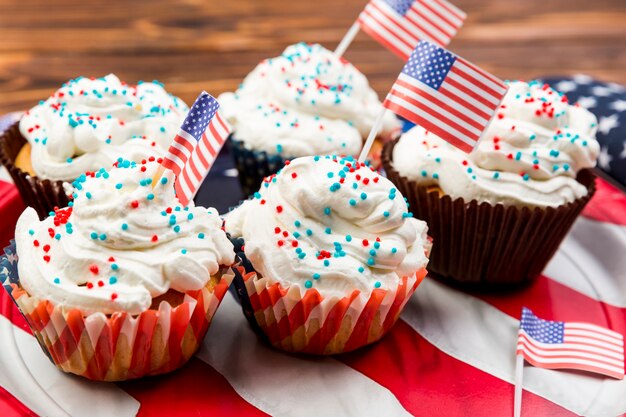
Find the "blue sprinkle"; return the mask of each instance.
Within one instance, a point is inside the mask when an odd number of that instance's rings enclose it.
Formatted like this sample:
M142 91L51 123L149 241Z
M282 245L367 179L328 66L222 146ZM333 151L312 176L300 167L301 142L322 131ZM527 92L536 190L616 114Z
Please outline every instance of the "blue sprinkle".
M330 264L329 260L327 259L323 261L324 265L324 266L328 267Z
M187 254L187 249L182 249L181 252L183 254Z
M166 177L162 177L160 181L161 183L161 184L165 185L168 181L168 180Z
M312 283L310 280L308 280L305 282L305 286L307 289L312 287L313 284Z
M120 269L118 268L120 267L116 264L115 263L111 264L111 269L116 270Z
M180 227L181 226L177 225L176 226L175 225L173 229L176 233L180 232Z
M356 200L352 199L351 200L350 198L349 203L351 206L355 206L357 204Z
M151 194L148 194L146 198L148 199L146 200L153 200L154 198L154 194L150 193Z
M324 214L329 215L331 214L331 209L330 207L326 207L325 209L324 207Z
M311 236L313 233L311 229L307 229L306 232L307 236Z
M189 213L187 217L188 220L192 220L194 217L195 216L191 213Z
M381 287L381 283L377 281L378 282L375 282L374 286L375 288L379 288Z
M121 225L122 230L127 230L128 228L128 224L124 223Z
M361 274L362 273L365 271L365 268L361 266L358 268L358 270Z
M373 266L375 264L375 260L374 259L370 257L367 262L367 263L369 266Z
M374 257L375 255L376 257L376 251L375 249L371 249L369 252L370 256Z
M422 176L425 177L427 176L427 172L426 170L422 170L421 173Z
M85 194L88 199L91 199L92 198L92 194L90 192L86 192L86 194Z
M397 252L397 247L396 249L395 247L391 249L391 253L394 254Z
M55 236L56 241L57 240L60 240L61 239L61 235L57 233Z
M293 233L293 236L297 239L301 236L299 232L297 232L297 231Z
M332 228L328 227L325 229L325 233L327 234L331 234L331 229Z
M379 249L380 247L380 242L375 242L373 246L374 246L375 249Z
M367 194L364 192L360 194L360 198L363 200L367 199Z
M320 279L320 274L318 273L314 273L313 275L313 279L317 280Z
M29 229L28 233L32 236L32 234L33 236L35 232L33 231L35 230Z
M383 212L383 216L385 217L389 217L390 213L388 211L384 211L386 212Z
M55 284L60 284L60 280L57 276L56 278L53 279L55 280L53 280Z
M118 283L117 282L117 277L115 276L111 276L109 279L109 283L112 284Z
M98 234L95 232L91 232L90 237L93 239L98 239Z
M351 235L346 235L345 238L347 242L351 242L352 240L352 239Z
M199 239L203 239L205 238L205 234L203 233L199 233L198 236Z
M67 163L72 163L73 161L74 160L70 157L69 156L66 160Z
M123 185L122 183L119 183L115 185L115 188L119 190L120 189L124 186Z
M295 227L299 227L301 226L301 222L297 220L294 222Z
M104 240L102 241L106 240L107 237L106 234L102 233L100 236L100 240Z

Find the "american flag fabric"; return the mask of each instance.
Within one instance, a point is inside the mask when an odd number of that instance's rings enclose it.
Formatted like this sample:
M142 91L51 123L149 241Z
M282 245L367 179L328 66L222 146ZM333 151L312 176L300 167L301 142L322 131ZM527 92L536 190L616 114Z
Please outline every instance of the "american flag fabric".
M624 340L621 334L596 325L586 323L543 320L534 315L530 309L523 307L517 346L517 354L522 356L530 363L535 366L552 369L575 369L598 373L620 379L624 379Z
M603 82L594 79L588 75L578 74L568 78L556 77L546 78L542 80L557 90L567 95L569 101L584 107L596 115L598 119L598 129L596 137L601 146L601 150L598 160L598 167L620 184L626 188L626 87L615 83Z
M386 98L383 105L400 116L431 131L460 149L469 153L480 138L503 98L507 90L506 84L492 75L448 51L427 41L420 41L410 57Z
M603 180L597 180L597 192L542 275L531 284L514 292L495 294L465 292L426 277L389 333L375 345L338 357L316 358L288 355L268 347L253 333L234 298L228 293L216 313L202 348L185 367L169 375L115 384L99 384L62 373L51 365L8 295L0 288L0 416L161 416L297 416L444 416L448 417L512 415L516 347L520 311L524 305L543 318L591 323L626 334L626 281L622 279L626 266L626 195ZM617 416L626 414L626 380L617 380L580 372L561 372L528 366L524 371L523 412L536 416ZM216 203L221 212L241 198L229 158L219 158L208 176L212 188L198 195L199 204ZM1 213L21 210L21 200L15 195L0 202ZM230 197L220 205L215 202L224 196Z
M371 0L360 15L358 21L362 30L367 33L384 46L401 57L405 61L409 57L419 40L426 40L441 46L446 46L462 25L466 17L464 12L445 0Z
M220 116L218 101L208 93L202 92L195 101L184 121L179 132L174 139L162 164L166 168L172 170L176 176L175 189L178 198L182 205L187 205L196 193L214 162L219 152L230 133L230 129L226 121Z

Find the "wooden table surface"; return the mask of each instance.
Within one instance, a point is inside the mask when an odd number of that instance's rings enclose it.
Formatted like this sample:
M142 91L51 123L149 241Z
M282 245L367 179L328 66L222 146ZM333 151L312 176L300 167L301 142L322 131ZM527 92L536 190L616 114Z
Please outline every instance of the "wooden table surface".
M99 76L112 72L127 82L157 79L165 83L168 90L190 103L202 88L215 94L234 89L259 60L279 54L286 45L300 41L319 42L333 49L365 4L367 0L326 0L306 1L284 0L184 0L175 2L162 0L56 0L0 0L0 113L28 108L46 97L63 82L78 75ZM626 83L626 0L452 0L469 15L465 25L449 46L451 50L503 78L530 78L541 75L587 73L608 81ZM369 77L371 83L382 96L390 86L404 63L361 32L345 55Z

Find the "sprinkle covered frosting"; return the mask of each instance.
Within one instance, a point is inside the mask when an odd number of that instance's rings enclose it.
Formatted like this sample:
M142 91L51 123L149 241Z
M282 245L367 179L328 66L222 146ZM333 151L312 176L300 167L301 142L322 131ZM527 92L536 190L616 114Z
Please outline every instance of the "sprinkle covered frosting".
M413 218L404 199L391 182L352 158L341 158L333 156L295 158L277 174L267 178L257 194L227 215L226 228L233 236L244 238L246 255L261 276L272 278L286 285L299 285L305 289L314 288L327 295L344 295L354 290L369 291L375 288L391 289L397 286L402 276L409 275L424 267L428 261L426 254L430 246L426 235L427 227L425 223Z
M121 159L116 162L116 167L108 171L102 169L79 176L74 182L73 200L68 207L56 210L41 222L32 208L27 208L18 221L16 231L17 250L20 260L18 267L21 284L28 294L86 312L102 312L106 314L122 311L137 314L148 309L154 298L172 289L180 292L201 289L222 265L231 265L235 260L232 245L221 228L222 222L215 210L192 206L182 207L175 196L172 181L160 181L154 189L150 182L159 164L153 158L140 164Z
M235 93L224 93L219 97L224 114L233 126L235 137L251 149L291 157L334 153L356 155L361 149L363 138L368 134L377 115L383 108L375 92L371 89L365 76L346 60L335 56L332 52L317 44L298 43L287 47L281 56L264 60L248 75ZM381 135L390 136L401 127L398 121L390 112L385 119Z
M528 83L516 81L509 83L509 90L479 145L471 154L467 155L435 135L418 126L404 134L394 148L393 157L394 168L402 175L421 184L439 186L445 194L468 201L475 199L493 204L522 205L533 207L557 206L566 204L586 195L587 189L575 179L581 169L594 167L599 151L599 145L595 138L597 123L595 116L582 107L570 105L565 96L545 85L535 82Z
M32 146L31 159L33 169L38 176L46 179L71 181L84 172L110 166L120 155L136 162L151 155L162 156L167 150L172 138L177 132L188 109L185 103L165 91L162 85L156 81L140 82L136 87L120 81L115 75L111 74L101 78L89 78L81 77L69 81L49 97L28 111L20 120L20 131Z

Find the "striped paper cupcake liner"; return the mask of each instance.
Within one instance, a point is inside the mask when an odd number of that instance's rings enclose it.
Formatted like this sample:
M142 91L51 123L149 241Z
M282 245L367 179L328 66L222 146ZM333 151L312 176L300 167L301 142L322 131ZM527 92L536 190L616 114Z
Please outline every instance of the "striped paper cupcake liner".
M0 281L18 307L48 357L62 371L101 381L121 381L170 372L184 365L199 348L215 313L234 277L227 266L212 277L203 289L185 293L183 301L174 308L166 301L161 301L157 309L150 309L134 316L122 311L108 315L101 313L82 314L78 309L70 309L30 295L21 287L17 267L18 259L13 241L0 260Z

